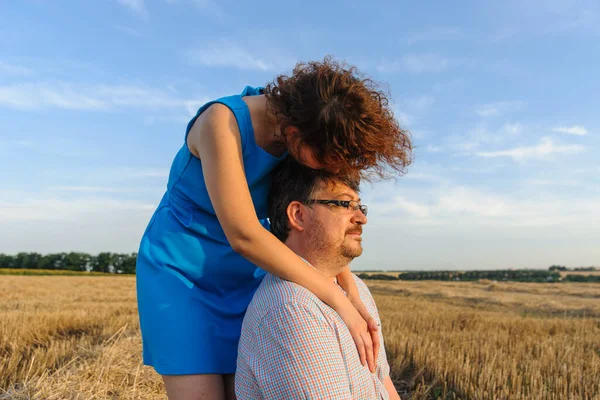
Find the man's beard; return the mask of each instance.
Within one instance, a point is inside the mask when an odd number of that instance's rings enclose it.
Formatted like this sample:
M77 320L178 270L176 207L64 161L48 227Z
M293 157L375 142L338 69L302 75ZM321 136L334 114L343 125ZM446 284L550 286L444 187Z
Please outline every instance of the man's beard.
M361 245L356 246L352 246L347 242L345 236L343 242L339 245L327 240L327 233L325 228L319 220L315 218L313 227L310 232L307 232L308 236L308 247L313 255L317 256L322 259L328 259L341 257L345 260L339 260L347 263L361 255L363 250ZM355 232L362 233L362 226L358 225L349 229L346 234Z
M348 258L353 259L360 256L363 251L362 245L359 241L358 246L353 247L347 244L345 239L341 247L342 255ZM358 225L350 229L346 233L346 235L353 233L358 233L362 234L362 225Z

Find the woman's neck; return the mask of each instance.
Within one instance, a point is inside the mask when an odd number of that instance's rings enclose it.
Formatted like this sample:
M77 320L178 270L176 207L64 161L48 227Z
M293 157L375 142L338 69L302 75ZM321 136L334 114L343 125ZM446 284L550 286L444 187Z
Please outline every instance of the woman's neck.
M279 125L274 122L277 119L267 110L267 98L263 95L247 96L243 98L249 108L256 144L264 150L277 157L281 156L285 151L285 146L278 139L280 135L279 130Z

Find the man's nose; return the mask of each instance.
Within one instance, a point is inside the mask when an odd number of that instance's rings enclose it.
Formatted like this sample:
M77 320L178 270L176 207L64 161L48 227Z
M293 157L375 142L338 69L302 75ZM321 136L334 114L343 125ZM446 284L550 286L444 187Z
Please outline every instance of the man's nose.
M354 210L353 218L353 222L365 225L368 221L366 215L359 209L357 208L358 209Z

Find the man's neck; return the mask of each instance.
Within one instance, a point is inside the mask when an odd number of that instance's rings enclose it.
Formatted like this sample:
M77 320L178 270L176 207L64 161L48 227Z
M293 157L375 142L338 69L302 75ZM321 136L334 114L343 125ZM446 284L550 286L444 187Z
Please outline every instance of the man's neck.
M349 264L351 260L344 257L338 254L334 255L329 252L321 250L317 251L306 246L306 241L298 237L291 236L284 242L288 247L307 262L315 269L326 277L336 283L336 276L344 270Z
M329 279L336 283L337 283L336 276L343 271L343 270L348 264L350 260L343 260L324 257L308 252L297 251L292 249L301 257L312 267L319 272Z

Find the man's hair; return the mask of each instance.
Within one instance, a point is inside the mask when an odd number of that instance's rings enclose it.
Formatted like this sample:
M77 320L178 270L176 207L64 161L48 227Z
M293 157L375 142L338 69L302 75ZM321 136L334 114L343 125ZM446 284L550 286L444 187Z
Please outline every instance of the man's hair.
M288 206L291 202L296 201L305 204L312 198L318 188L318 182L330 183L335 182L345 184L353 190L358 192L360 182L359 175L355 175L351 176L347 175L343 176L334 175L323 170L317 170L311 169L302 165L290 157L288 157L275 169L271 189L268 198L268 208L271 227L271 232L284 243L287 239L290 231L290 227L286 211Z
M341 173L351 175L362 174L364 179L370 179L377 175L383 177L394 170L400 174L404 173L406 168L412 161L412 144L409 132L400 127L389 104L388 95L380 89L375 82L363 76L355 67L339 62L328 56L321 62L298 63L290 76L284 75L277 76L274 81L266 85L264 92L268 108L276 117L282 133L288 125L297 127L300 133L300 144L306 145L312 149L316 160L325 165L335 165ZM289 149L292 156L297 156L296 149ZM281 139L285 144L286 136L282 135Z

